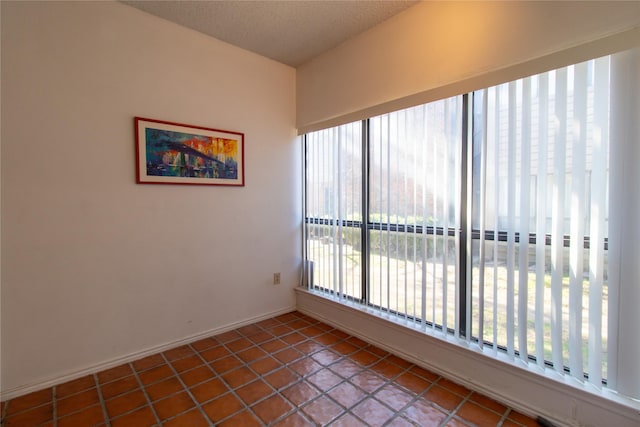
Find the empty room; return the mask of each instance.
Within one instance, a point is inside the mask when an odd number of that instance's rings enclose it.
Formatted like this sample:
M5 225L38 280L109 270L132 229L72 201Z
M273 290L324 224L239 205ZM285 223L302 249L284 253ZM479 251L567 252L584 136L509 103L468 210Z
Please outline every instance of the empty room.
M293 1L1 1L0 255L0 424L4 426L640 426L640 168L640 2L636 1Z

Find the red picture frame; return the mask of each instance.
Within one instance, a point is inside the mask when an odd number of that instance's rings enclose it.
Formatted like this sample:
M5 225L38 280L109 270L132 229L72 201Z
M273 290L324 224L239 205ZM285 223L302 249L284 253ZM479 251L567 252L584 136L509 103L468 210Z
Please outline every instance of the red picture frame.
M232 186L244 186L244 133L140 117L135 118L136 166L138 184L213 185Z

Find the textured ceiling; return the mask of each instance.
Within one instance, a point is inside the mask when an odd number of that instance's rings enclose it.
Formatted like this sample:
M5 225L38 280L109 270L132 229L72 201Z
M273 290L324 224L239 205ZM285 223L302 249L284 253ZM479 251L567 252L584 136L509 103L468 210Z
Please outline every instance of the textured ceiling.
M342 1L319 0L282 1L274 0L252 1L234 0L236 1L122 1L124 3L173 22L193 29L226 42L286 64L296 67L404 10L418 2L401 0L372 1L368 0Z

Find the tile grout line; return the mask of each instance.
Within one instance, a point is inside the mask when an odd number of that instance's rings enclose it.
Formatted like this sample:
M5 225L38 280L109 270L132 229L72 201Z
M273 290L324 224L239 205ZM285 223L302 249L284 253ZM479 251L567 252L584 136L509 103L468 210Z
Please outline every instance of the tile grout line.
M148 405L160 427L162 423L159 417L146 390L145 386L142 382L134 366L132 361L128 365L132 371L135 378L141 390L144 395ZM149 370L154 368L152 366ZM122 416L123 414L118 415ZM133 412L133 410L129 412Z
M501 427L508 418L509 415L512 409L507 407L507 409L502 416L501 420L499 422L496 427Z
M264 380L264 376L255 371L249 364L243 360L244 366L248 369L271 388L275 392L268 396L253 402L252 406L254 406L261 402L265 401L273 395L278 395L287 402L292 404L293 409L289 410L279 417L269 423L264 422L253 410L251 406L247 405L239 396L236 396L256 417L263 425L268 426L273 425L276 423L298 411L297 406L283 395L270 383ZM269 333L274 338L263 342L264 343L278 339L284 342L288 346L277 351L279 352L293 348L293 345L281 339L282 336L289 335L296 331L294 330L278 337L261 326L257 326L264 332ZM280 367L269 372L265 376L266 376L279 371L289 366L289 362L283 362L275 357L273 358L282 364ZM260 347L260 345L252 341L249 336L239 331L241 337L253 343L252 345L241 351L243 351L253 346ZM273 353L264 351L268 354L253 361L257 361L267 357L273 357ZM294 370L294 374L299 377L299 375ZM244 384L241 387L255 381L251 381L251 382ZM228 372L230 372L240 368L238 367ZM233 354L237 354L237 352L233 352ZM235 395L235 387L233 390ZM225 348L227 348L225 342ZM295 359L296 361L300 359Z
M92 374L96 385L96 389L98 394L99 400L105 421L106 426L109 427L111 426L109 415L107 411L105 402L103 396L97 373ZM57 422L57 417L56 420Z
M452 419L453 419L458 410L467 402L468 402L470 398L473 393L474 392L470 391L455 408L451 410L448 416L440 425L440 427L445 427L448 422ZM467 421L466 419L465 422Z
M282 341L288 345L284 348L277 351L280 352L289 349L296 351L302 354L302 356L288 362L283 362L276 358L282 365L281 367L270 372L270 374L286 368L290 370L297 377L296 381L285 386L283 389L287 389L304 381L306 383L318 391L319 395L304 403L304 407L324 396L333 401L327 394L328 393L322 391L314 384L306 380L305 376L290 368L290 366L304 359L311 358L311 355L323 350L319 350L310 354L304 353L296 348L295 347L305 342L310 341L322 346L326 349L326 345L319 343L313 339L313 337L300 333L300 329L295 329L291 326L287 326L287 324L296 321L294 320L286 323L281 322L281 324L292 329L293 330L282 335L276 335L263 328L265 332L270 333L274 338ZM282 394L280 390L276 390L270 383L267 384L276 391L274 392L284 399L284 400L292 405L293 409L286 412L267 425L271 426L277 424L293 414L297 414L311 424L317 424L306 413L302 411L302 407L297 405L284 395ZM292 333L297 333L305 338L300 341L292 343L282 340L282 337L294 334ZM316 324L319 322L313 323L306 322L310 324L303 327L305 328ZM321 368L317 372L323 369L328 369L328 367L320 364ZM269 352L267 357L272 357L273 353ZM245 337L251 341L250 337L245 335ZM334 418L331 422L335 421L338 417ZM250 366L246 366L250 369L253 370ZM263 376L258 374L261 378Z
M200 403L191 391L190 387L186 384L180 376L178 372L164 354L165 353L159 353L165 362L174 373L174 375L176 378L184 388L186 392L192 400L200 414L204 416L210 426L214 426L216 422L212 421L206 412L205 412ZM203 366L207 366L215 375L214 379L220 376L209 366L204 358L200 355L198 351L193 348L188 344L187 346L202 360L204 364ZM176 417L184 412L176 414L172 417ZM185 413L192 409L188 409Z
M53 425L55 427L57 427L58 423L57 410L57 385L52 386L52 401L53 409L52 407Z

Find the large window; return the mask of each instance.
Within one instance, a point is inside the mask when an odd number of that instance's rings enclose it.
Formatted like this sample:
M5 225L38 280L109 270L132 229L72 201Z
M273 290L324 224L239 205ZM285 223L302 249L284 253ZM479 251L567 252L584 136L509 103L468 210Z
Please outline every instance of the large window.
M608 283L607 266L608 238L609 58L602 58L440 101L305 135L306 282L310 288L350 303L361 304L435 334L445 334L526 363L601 385L607 378Z

